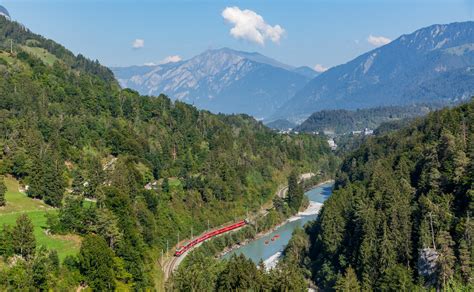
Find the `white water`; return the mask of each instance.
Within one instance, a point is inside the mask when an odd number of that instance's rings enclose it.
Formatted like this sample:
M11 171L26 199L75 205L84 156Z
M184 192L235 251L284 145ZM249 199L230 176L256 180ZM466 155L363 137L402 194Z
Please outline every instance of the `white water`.
M312 201L310 201L310 203L306 210L297 214L300 216L304 216L317 215L321 209L323 205L323 204L318 202Z
M299 216L294 216L290 218L286 221L291 222L296 221L301 219L301 217Z
M301 212L287 220L285 224L282 225L272 232L256 240L252 241L247 244L235 249L223 256L223 258L229 258L234 254L243 254L257 264L262 260L263 260L267 267L275 266L282 254L281 253L290 239L295 228L301 228L308 222L316 219L324 201L329 197L332 191L332 183L328 183L317 187L305 193L311 203L306 210Z
M264 262L266 270L268 271L276 267L277 264L282 255L282 252L280 251L270 257L266 260Z

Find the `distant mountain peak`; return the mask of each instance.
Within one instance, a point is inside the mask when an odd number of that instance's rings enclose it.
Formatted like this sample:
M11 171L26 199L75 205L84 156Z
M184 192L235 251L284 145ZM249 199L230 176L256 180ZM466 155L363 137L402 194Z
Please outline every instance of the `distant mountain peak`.
M10 17L10 15L7 9L1 5L0 6L0 16L2 16L8 19L8 20L12 19Z
M258 52L248 52L235 50L227 47L216 49L212 49L208 50L200 55L216 55L227 54L241 57L242 58L247 59L254 62L261 63L291 71L295 69L295 67L290 65L285 64L274 59L266 56Z
M206 50L200 54L189 59L176 63L152 66L135 66L124 68L113 68L115 74L123 87L129 87L138 91L143 94L154 95L165 93L173 99L178 99L215 112L232 113L246 113L261 118L269 116L280 106L290 98L314 76L309 68L297 68L285 64L256 52L243 52L224 47L224 48Z

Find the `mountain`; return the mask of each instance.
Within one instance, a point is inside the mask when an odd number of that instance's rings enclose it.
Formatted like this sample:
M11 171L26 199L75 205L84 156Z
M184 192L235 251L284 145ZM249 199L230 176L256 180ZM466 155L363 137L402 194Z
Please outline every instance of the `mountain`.
M0 275L9 275L0 279L0 291L73 291L85 284L90 291L139 290L154 290L165 291L158 265L159 250L172 249L179 242L207 230L209 226L218 226L246 216L247 212L257 212L265 202L269 202L290 171L331 173L332 154L324 138L310 135L279 135L247 115L216 115L162 95L155 98L139 95L136 91L120 88L111 71L97 62L71 52L62 46L29 31L24 26L0 16L0 158L0 263ZM25 187L26 193L19 193L19 184ZM256 234L247 228L246 234Z
M306 67L295 68L257 53L250 53L225 48L214 50L209 50L197 56L185 61L152 66L136 66L121 68L112 68L121 85L138 91L143 94L152 95L166 94L174 98L214 112L231 113L245 113L260 118L267 117L288 100L314 76L311 69Z
M295 131L304 132L331 132L337 134L343 134L359 130L370 129L374 129L383 123L397 121L405 119L409 119L425 115L431 111L441 107L432 105L411 105L409 106L391 106L363 109L359 109L354 111L348 110L326 110L315 112L306 120L302 124L295 128Z
M294 69L291 71L298 73L307 77L311 79L314 78L320 74L311 68L307 66L302 66Z
M277 111L273 119L291 117L295 119L308 116L314 112L325 109L354 109L390 105L403 105L415 103L442 102L449 102L453 100L465 99L474 93L474 22L464 22L444 25L435 25L421 29L411 34L404 35L386 45L368 52L345 64L332 68L313 79L290 100Z
M474 251L472 216L474 209L474 98L461 106L430 113L427 117L417 120L401 130L369 138L360 148L346 156L337 175L333 194L326 202L316 222L307 229L310 237L309 260L302 261L312 270L312 278L322 291L340 290L351 291L472 291L472 262Z
M279 119L266 124L266 126L272 129L279 130L285 130L292 129L297 126L296 125L296 124L284 119Z

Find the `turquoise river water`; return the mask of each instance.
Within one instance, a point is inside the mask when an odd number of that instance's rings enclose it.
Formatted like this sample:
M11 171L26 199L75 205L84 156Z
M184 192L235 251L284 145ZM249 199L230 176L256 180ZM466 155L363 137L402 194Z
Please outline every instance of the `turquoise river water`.
M327 183L314 188L306 192L305 194L309 199L310 205L306 211L301 212L271 233L256 240L252 241L245 245L233 250L222 257L224 258L228 258L235 254L243 254L257 264L262 259L267 266L272 266L275 262L291 238L292 233L295 228L304 226L307 222L317 219L317 212L326 199L331 195L333 187L333 183ZM275 237L276 235L280 237Z

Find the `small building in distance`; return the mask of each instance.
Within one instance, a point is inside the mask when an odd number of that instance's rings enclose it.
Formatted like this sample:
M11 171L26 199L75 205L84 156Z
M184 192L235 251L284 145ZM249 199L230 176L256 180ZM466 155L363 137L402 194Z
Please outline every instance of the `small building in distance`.
M334 140L335 139L330 138L332 139L328 139L327 141L329 146L333 151L337 149L337 146Z
M373 135L374 131L370 129L366 128L363 131L359 130L355 130L351 132L353 136L354 135L364 135L366 136Z
M10 15L7 9L4 7L0 5L0 16L2 16L8 19L9 20L11 20Z
M364 131L364 135L367 135L365 136L369 135L373 135L374 131L367 128L365 128Z

